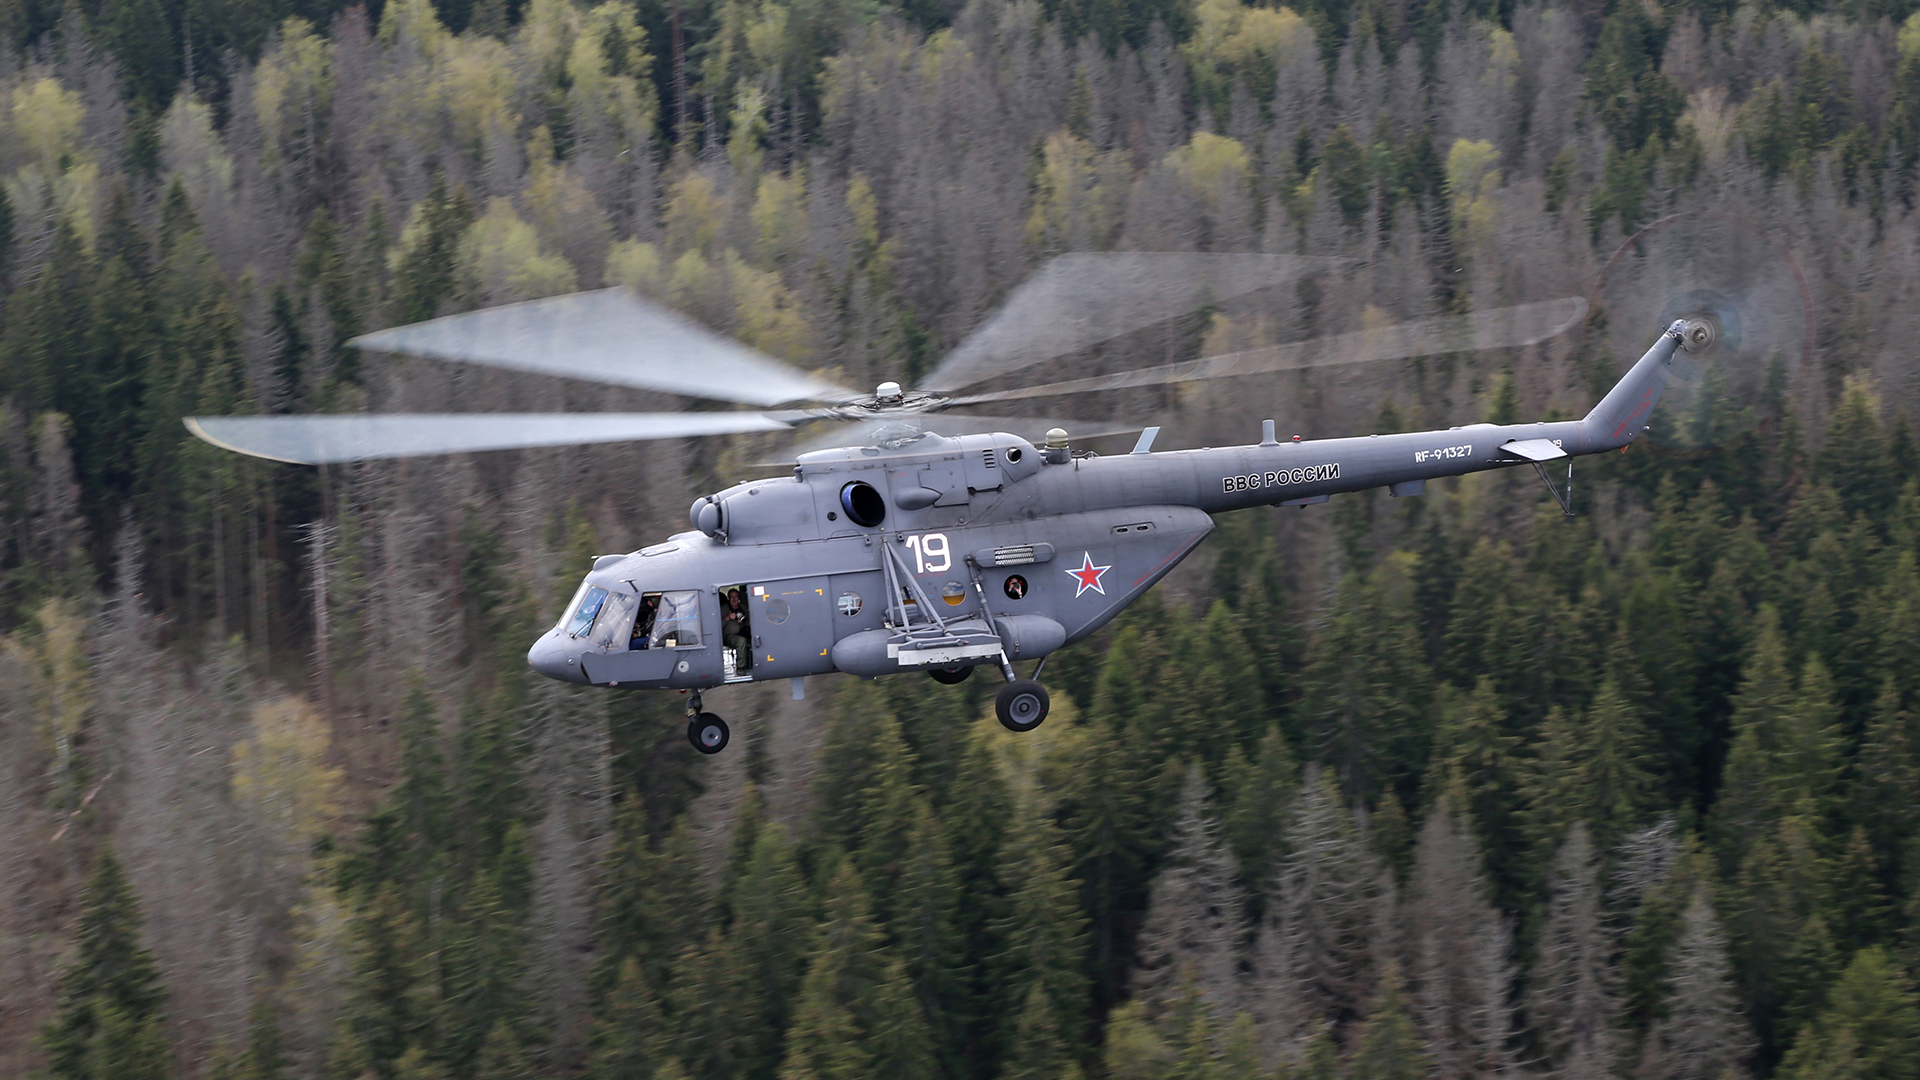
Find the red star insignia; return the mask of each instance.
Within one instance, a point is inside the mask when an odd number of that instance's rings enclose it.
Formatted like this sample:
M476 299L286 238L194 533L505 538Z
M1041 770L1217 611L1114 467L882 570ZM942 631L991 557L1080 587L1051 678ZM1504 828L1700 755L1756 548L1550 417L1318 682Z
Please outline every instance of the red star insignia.
M1079 568L1068 568L1065 572L1076 579L1077 585L1076 598L1090 589L1104 596L1104 589L1101 583L1101 576L1112 567L1108 565L1095 566L1091 561L1090 551L1083 555L1083 566Z

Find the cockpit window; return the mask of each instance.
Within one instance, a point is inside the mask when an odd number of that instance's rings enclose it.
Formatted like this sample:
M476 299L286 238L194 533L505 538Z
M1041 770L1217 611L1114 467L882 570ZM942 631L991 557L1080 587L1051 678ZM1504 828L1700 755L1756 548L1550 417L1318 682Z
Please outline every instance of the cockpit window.
M634 620L634 615L639 597L633 593L614 590L606 598L590 632L591 643L603 651L616 651L628 649Z
M701 644L701 635L699 593L695 591L672 591L658 594L660 599L650 640L650 648L662 648L696 646Z
M608 595L607 589L596 586L591 586L585 590L568 624L567 630L570 635L577 638L586 632L593 623Z

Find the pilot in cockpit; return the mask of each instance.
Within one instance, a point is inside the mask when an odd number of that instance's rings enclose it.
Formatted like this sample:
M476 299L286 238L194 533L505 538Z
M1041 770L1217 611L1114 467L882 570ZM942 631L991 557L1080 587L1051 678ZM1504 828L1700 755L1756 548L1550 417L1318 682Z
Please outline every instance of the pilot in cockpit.
M629 648L633 650L643 650L649 647L651 634L654 628L660 600L659 593L643 594L639 611L636 617L630 637Z

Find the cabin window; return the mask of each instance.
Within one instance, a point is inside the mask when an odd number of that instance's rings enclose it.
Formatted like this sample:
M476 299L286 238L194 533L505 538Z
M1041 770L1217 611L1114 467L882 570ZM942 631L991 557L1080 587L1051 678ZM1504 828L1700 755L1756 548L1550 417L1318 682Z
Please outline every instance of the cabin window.
M650 648L653 633L659 610L662 593L651 592L642 594L639 612L633 624L629 645L629 649L638 650Z
M673 648L697 646L702 643L699 592L688 591L661 592L650 642L651 648Z

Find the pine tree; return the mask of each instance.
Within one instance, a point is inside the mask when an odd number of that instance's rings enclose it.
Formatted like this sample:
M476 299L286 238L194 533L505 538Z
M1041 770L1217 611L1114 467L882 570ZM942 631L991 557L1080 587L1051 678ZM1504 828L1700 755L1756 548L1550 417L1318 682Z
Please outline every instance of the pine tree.
M455 302L460 283L457 263L459 240L476 214L464 186L449 193L444 177L436 174L434 183L403 234L402 246L393 269L393 280L399 284L391 303L394 323L413 323L440 315Z
M421 1010L419 931L392 884L381 886L360 914L355 926L356 948L352 996L348 1009L349 1038L373 1067L394 1070L404 1053L421 1050L413 1041Z
M924 798L912 778L914 761L900 733L899 723L891 716L883 716L877 725L876 737L868 746L866 782L858 797L858 813L844 837L851 851L856 851L862 878L867 883L876 919L885 927L893 919L896 896L911 858L913 832Z
M642 800L632 796L624 801L615 819L612 845L600 865L597 903L599 918L596 988L609 989L629 961L637 963L640 979L660 995L673 983L674 968L683 950L699 942L710 919L710 901L703 886L690 823L683 820L661 843L659 852L653 851L646 830L647 814ZM743 874L752 855L750 846L737 870ZM750 807L757 801L751 793L745 798ZM759 883L742 882L738 888L750 888Z
M597 1080L651 1080L671 1057L673 1040L658 997L635 958L629 957L620 965L609 986L599 997L589 1038L587 1074Z
M1312 758L1334 767L1350 800L1371 802L1388 783L1398 784L1419 770L1419 741L1416 719L1424 704L1418 689L1432 682L1412 630L1415 621L1409 603L1411 590L1398 563L1389 561L1364 580L1352 574L1342 581L1324 625L1313 638L1300 680L1300 696L1293 711Z
M1508 716L1490 677L1478 678L1471 694L1461 695L1444 686L1436 704L1442 717L1434 738L1425 790L1437 794L1458 789L1464 798L1456 809L1465 816L1489 867L1504 892L1517 884L1521 839L1517 816L1521 782L1519 764L1513 752L1518 740L1507 734Z
M1372 977L1370 969L1372 914L1377 867L1341 801L1332 775L1309 766L1291 817L1284 856L1272 878L1264 919L1256 942L1250 1001L1269 1053L1293 1054L1301 1048L1320 1019L1340 1026L1360 1015Z
M1648 726L1647 765L1659 780L1670 804L1695 795L1701 750L1709 735L1702 725L1697 689L1697 644L1689 635L1691 622L1675 572L1632 564L1623 571L1632 584L1620 610L1618 629L1609 663L1612 681L1634 714Z
M1541 739L1524 781L1528 803L1525 832L1537 850L1559 842L1574 822L1586 822L1599 845L1609 846L1641 822L1654 797L1654 780L1644 768L1645 729L1632 705L1611 678L1603 681L1582 723L1555 709L1542 725Z
M796 1007L796 992L806 967L811 901L793 849L776 823L761 823L743 867L734 873L723 904L731 917L724 930L714 926L700 947L686 951L674 964L669 1006L680 1040L679 1058L691 1076L771 1078L780 1066L782 1038Z
M1618 1011L1611 960L1615 945L1603 922L1600 866L1584 823L1575 823L1557 855L1552 876L1547 922L1540 938L1528 988L1527 1009L1542 1060L1548 1064L1567 1066L1611 1061L1615 1054L1614 1025Z
M1397 965L1390 963L1381 971L1378 988L1370 1002L1347 1073L1351 1080L1415 1080L1430 1075L1430 1063L1422 1047L1419 1031L1409 1015L1403 980Z
M899 873L893 916L888 926L897 954L902 958L916 998L933 1028L939 1059L944 1062L962 1059L971 1003L968 999L971 972L960 911L965 902L946 842L946 830L923 799L914 799L910 809L914 816L906 844L905 865Z
M1791 1049L1777 1074L1783 1080L1812 1080L1833 1077L1857 1077L1863 1080L1913 1080L1920 1075L1920 1002L1910 988L1906 974L1878 947L1860 950L1830 994L1831 1006Z
M1512 1010L1508 1002L1513 978L1510 929L1505 917L1493 907L1487 881L1471 834L1454 809L1456 794L1449 792L1425 818L1416 848L1413 881L1419 884L1409 911L1413 936L1411 973L1416 987L1413 1010L1435 1068L1441 1076L1495 1075L1507 1066L1507 1041L1512 1032Z
M1128 924L1132 914L1144 906L1148 863L1155 848L1151 761L1131 731L1114 719L1091 719L1081 767L1072 775L1072 786L1065 803L1062 824L1074 857L1073 872L1080 885L1082 903L1089 921L1089 961L1097 1003L1107 1006L1120 997L1121 978L1129 959Z
M1086 921L1067 868L1070 855L1057 830L1046 820L1025 820L1010 839L998 875L1007 895L1005 918L994 926L1001 944L994 968L994 1000L1012 1006L998 1016L1004 1075L1055 1078L1084 1051L1090 996L1084 966L1087 950Z
M1106 1075L1114 1080L1160 1080L1170 1074L1174 1055L1154 1025L1146 1018L1143 1003L1129 1001L1115 1008L1109 1015L1103 1055Z
M102 846L82 898L75 954L61 972L58 1014L42 1030L41 1043L47 1055L49 1074L64 1080L164 1080L171 1057L161 1025L165 994L153 955L140 942L141 913L131 882L111 848Z
M1670 961L1671 990L1666 1017L1653 1024L1643 1045L1639 1074L1651 1080L1711 1080L1738 1068L1755 1044L1732 989L1724 942L1704 888L1696 890L1682 917L1680 934Z
M527 1056L519 1038L505 1020L495 1022L488 1031L479 1051L473 1072L474 1080L535 1080L537 1073Z
M1850 789L1849 819L1863 829L1879 864L1887 869L1886 880L1898 881L1907 868L1903 862L1907 841L1920 827L1920 757L1917 757L1911 713L1901 705L1901 698L1893 675L1884 679L1854 763L1855 778Z
M813 957L799 991L780 1076L784 1080L833 1080L878 1075L896 1076L911 1080L930 1080L937 1070L926 1020L900 961L885 948L880 930L871 915L864 885L853 863L843 857L829 887L827 905L814 942Z
M1222 832L1247 879L1258 886L1270 872L1280 852L1287 808L1292 801L1300 770L1286 737L1276 725L1268 729L1251 760L1236 747L1229 751L1222 773ZM1398 797L1383 795L1383 800Z
M1218 599L1208 609L1198 634L1183 638L1184 654L1177 659L1189 685L1213 688L1213 694L1176 696L1168 735L1189 749L1200 746L1208 769L1218 768L1228 748L1252 745L1268 715L1268 705L1255 660L1255 652L1245 632L1241 617Z
M1888 508L1894 485L1889 482L1886 441L1880 418L1882 404L1870 374L1845 377L1840 398L1827 417L1824 441L1815 459L1820 471L1834 486L1845 515L1863 514L1878 520Z
M1774 800L1777 788L1772 782L1775 755L1779 748L1781 719L1793 708L1795 695L1778 614L1772 607L1763 607L1759 616L1759 629L1743 672L1740 689L1733 701L1733 739L1710 829L1723 869L1730 870L1742 862L1742 854L1751 838L1764 832L1766 827L1782 809Z

